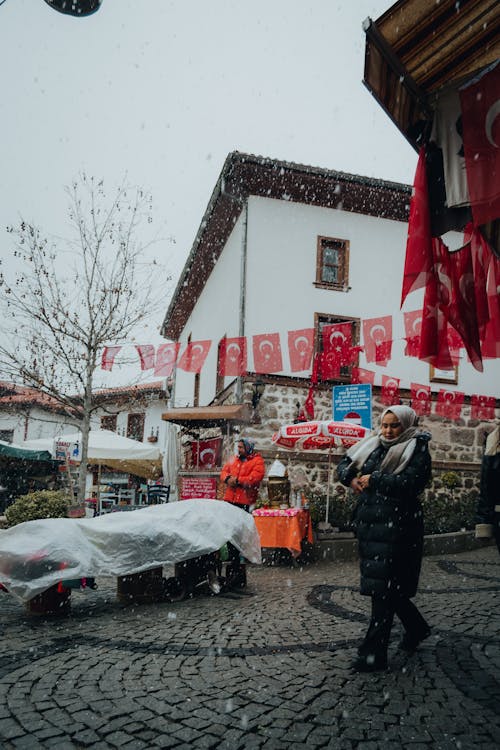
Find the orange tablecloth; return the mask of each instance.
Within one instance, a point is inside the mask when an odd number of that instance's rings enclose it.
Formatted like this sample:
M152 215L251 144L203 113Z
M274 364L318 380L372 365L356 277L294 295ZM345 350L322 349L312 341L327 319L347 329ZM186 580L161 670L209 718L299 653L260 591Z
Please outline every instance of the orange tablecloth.
M276 511L268 511L260 509L253 513L262 548L287 548L293 553L301 554L301 541L305 539L312 543L313 537L309 510L295 509L286 511L286 515L276 515Z

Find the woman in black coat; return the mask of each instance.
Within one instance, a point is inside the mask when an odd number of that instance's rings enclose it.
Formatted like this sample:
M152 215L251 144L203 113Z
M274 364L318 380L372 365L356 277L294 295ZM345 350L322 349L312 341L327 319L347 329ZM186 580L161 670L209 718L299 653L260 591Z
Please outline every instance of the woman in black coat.
M428 445L431 435L417 428L417 416L411 407L396 405L383 411L379 435L366 438L351 448L339 464L337 472L340 481L360 496L355 511L355 523L359 549L361 578L360 593L371 597L372 609L369 628L358 650L358 657L352 665L356 671L373 671L387 669L387 653L391 629L395 613L400 618L405 631L400 647L411 652L430 634L430 627L411 600L416 594L420 572L423 550L423 513L418 497L429 480L431 473L431 462Z
M497 426L489 435L487 439L481 466L480 485L480 494L477 508L476 521L476 536L494 536L499 551L500 553L500 426Z

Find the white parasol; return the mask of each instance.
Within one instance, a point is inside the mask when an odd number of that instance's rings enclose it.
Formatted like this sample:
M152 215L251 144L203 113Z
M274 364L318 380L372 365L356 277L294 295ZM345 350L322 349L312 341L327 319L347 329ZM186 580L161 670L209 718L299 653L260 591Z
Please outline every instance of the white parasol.
M300 422L281 426L272 438L273 444L289 450L328 450L328 466L327 493L325 522L328 523L331 465L331 448L336 447L349 447L371 433L370 429L351 422L338 422L331 420L315 420L307 422Z

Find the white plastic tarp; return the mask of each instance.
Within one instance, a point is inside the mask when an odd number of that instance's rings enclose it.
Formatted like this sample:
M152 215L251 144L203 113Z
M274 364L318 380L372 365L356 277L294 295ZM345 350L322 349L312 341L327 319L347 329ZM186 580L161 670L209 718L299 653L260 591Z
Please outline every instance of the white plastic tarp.
M72 579L84 577L121 576L175 563L218 550L228 541L238 548L244 557L254 563L261 563L260 539L252 515L225 502L209 499L194 499L175 503L153 506L131 512L117 512L89 519L48 519L25 522L6 530L0 530L0 580L10 592L22 601L27 601L63 579Z

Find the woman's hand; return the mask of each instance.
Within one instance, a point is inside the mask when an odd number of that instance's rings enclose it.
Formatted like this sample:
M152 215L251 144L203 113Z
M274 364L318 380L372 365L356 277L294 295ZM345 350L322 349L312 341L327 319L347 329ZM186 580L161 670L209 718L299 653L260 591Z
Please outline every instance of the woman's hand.
M358 494L362 492L364 490L363 489L360 483L360 478L358 477L354 477L350 484L351 489L356 493Z
M227 485L231 488L235 488L237 486L238 482L236 477L230 476L227 481Z
M353 478L350 484L351 490L352 488L354 492L359 494L369 487L370 475L366 474L368 475L364 475L357 477Z
M367 489L369 486L371 475L367 474L360 477L359 478L359 483L362 489L363 490Z

